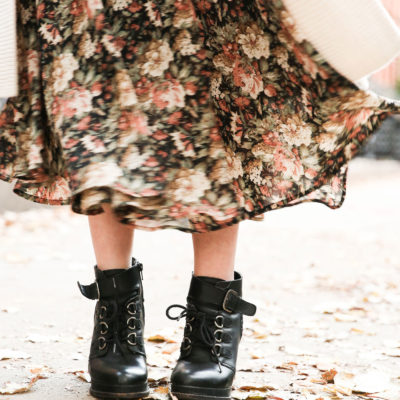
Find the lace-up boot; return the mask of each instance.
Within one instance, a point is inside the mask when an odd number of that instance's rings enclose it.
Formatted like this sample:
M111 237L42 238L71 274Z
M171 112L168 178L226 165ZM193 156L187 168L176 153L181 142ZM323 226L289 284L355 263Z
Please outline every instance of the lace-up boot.
M86 298L98 300L95 309L93 334L89 358L89 372L91 376L91 394L98 398L132 399L146 397L149 393L147 377L146 357L143 336L145 313L143 303L142 272L142 264L133 259L131 267L127 269L102 271L95 267L96 280L92 285L84 286L77 282L81 292Z
M255 314L256 306L242 299L242 276L235 271L234 281L226 281L213 278L192 276L186 307L179 305L171 305L166 311L168 318L178 320L185 317L186 321L183 340L180 351L180 356L171 376L171 393L179 399L185 399L202 400L211 399L215 400L230 399L231 390L236 368L236 363L239 343L242 335L243 323L243 315L251 316ZM174 307L182 310L179 316L171 316L170 312Z

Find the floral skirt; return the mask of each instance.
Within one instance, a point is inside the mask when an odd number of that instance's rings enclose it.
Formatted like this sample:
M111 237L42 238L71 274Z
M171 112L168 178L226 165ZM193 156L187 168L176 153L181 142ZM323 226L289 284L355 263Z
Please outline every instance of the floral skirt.
M19 95L9 99L0 115L0 178L15 182L15 193L36 202L57 205L70 204L75 212L90 215L101 213L103 204L108 203L121 222L143 229L173 228L188 232L205 232L228 226L245 219L262 219L263 212L308 201L319 201L333 208L339 207L344 200L348 161L357 153L368 137L389 114L400 112L400 103L359 89L330 66L312 46L302 38L281 0L35 0L18 0Z

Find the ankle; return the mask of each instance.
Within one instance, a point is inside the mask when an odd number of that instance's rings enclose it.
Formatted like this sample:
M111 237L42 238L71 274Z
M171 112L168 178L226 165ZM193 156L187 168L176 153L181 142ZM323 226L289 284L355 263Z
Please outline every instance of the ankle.
M114 264L103 263L99 263L97 264L97 268L101 271L115 271L117 270L122 271L128 269L130 266L129 261L128 263Z
M211 282L213 280L220 281L230 281L234 280L234 271L220 271L215 269L210 271L206 269L195 268L194 272L194 276L200 278L209 278Z

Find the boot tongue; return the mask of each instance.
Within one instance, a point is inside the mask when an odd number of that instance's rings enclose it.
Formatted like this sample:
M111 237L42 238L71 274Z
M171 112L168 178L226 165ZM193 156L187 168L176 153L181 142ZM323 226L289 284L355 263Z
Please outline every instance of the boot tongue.
M103 271L103 273L106 277L110 277L118 275L120 273L125 271L127 269L114 269L110 270L107 270Z
M107 270L100 270L96 265L95 267L95 272L96 280L101 280L113 278L124 272L128 270L129 269L134 268L136 267L131 266L127 268L118 268ZM127 299L136 293L139 293L139 288L136 288L132 287L132 291L128 292L124 294L121 294L116 297L112 296L113 297L105 297L103 298L107 300L114 299L120 304L124 303ZM136 283L132 283L133 286L136 286Z

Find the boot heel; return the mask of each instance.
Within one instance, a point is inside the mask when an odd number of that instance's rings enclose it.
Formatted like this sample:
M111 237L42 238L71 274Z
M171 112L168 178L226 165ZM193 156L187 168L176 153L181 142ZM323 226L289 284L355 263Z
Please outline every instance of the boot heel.
M170 390L171 394L178 398L178 400L231 400L231 388L223 389L209 389L200 387L184 386L171 385Z
M146 397L151 393L147 384L139 385L131 386L133 385L118 385L108 386L92 382L90 390L90 394L95 397L99 399L137 399Z

